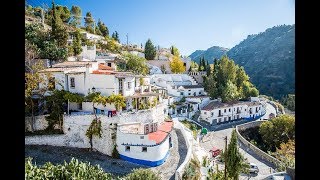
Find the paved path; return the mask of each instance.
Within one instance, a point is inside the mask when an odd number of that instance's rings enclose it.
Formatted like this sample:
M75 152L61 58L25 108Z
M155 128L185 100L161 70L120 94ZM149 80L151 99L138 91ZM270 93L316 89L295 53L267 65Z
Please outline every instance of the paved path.
M263 115L262 119L269 119L269 116L272 112L275 116L276 114L276 110L270 103L266 103L266 112L264 116Z
M220 149L224 149L225 147L225 139L224 141L225 136L227 136L229 141L231 137L232 128L226 128L228 129L219 130L214 132L210 132L204 137L203 142L200 142L200 145L206 149L208 151L214 146ZM270 174L270 167L273 166L266 162L261 159L254 153L245 149L242 149L242 147L240 144L240 151L248 161L257 164L258 167L260 171L259 171L258 175L249 178L252 179L258 179L265 175ZM240 180L243 179L249 179L248 175L242 174L241 174L239 178ZM218 164L219 169L223 170L224 168L223 164Z
M67 147L59 147L43 145L25 145L25 157L32 157L34 162L38 165L42 165L48 162L52 162L53 164L62 163L65 161L69 162L73 156L74 157L82 161L87 161L95 165L99 165L104 171L112 174L116 176L124 176L129 173L136 168L149 168L159 173L163 180L174 179L174 174L177 168L184 160L187 154L186 143L184 139L180 130L172 130L172 138L173 146L170 150L170 154L167 159L165 163L160 166L156 167L150 167L129 162L118 159L114 159L110 157L99 152L90 152L86 149L75 148Z

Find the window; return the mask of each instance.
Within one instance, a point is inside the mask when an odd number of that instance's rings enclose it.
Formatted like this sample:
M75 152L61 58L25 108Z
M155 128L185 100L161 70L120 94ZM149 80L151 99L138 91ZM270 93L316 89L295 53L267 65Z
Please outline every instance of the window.
M55 89L55 77L50 77L49 80L49 89L50 91Z
M75 87L75 79L76 78L72 77L70 79L70 87L74 89Z
M226 109L224 109L224 112L226 112Z
M122 93L122 84L123 86L122 82L123 84L123 79L119 79L119 93Z
M153 124L150 124L150 132L153 132Z
M190 89L187 91L192 91Z
M231 112L231 108L229 108L229 112Z
M82 110L82 103L78 103L78 109L81 110Z
M128 89L131 89L131 82L128 82Z
M199 95L201 95L201 92L199 92Z
M235 112L235 107L234 110Z
M128 152L130 151L130 146L125 146L125 151L129 151Z
M111 67L111 63L106 64L110 67Z
M205 115L208 113L204 112Z
M144 136L140 136L140 139L144 139Z
M185 94L182 92L180 92L180 95L183 96Z
M212 112L211 115L212 116L215 114Z
M224 117L224 121L227 121L227 117Z
M192 93L188 93L189 97L191 94Z
M147 152L147 147L142 147L142 152Z
M156 123L154 123L154 131L157 131L158 124Z
M102 111L101 109L101 114L105 114L103 109Z
M149 132L149 125L147 123L145 126L145 134L148 134Z
M184 63L184 66L186 66L186 63Z

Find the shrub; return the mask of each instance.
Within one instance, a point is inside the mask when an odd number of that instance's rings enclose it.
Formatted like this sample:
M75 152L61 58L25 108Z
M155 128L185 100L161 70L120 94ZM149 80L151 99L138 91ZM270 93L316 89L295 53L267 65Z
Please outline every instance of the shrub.
M161 177L157 174L151 170L149 169L145 169L139 168L141 169L134 169L132 173L129 174L123 179L128 180L161 180Z

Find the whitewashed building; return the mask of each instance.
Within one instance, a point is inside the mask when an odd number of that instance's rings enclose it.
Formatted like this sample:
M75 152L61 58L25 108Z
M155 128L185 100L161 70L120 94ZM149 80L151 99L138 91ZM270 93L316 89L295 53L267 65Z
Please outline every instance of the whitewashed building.
M231 103L223 103L219 100L213 100L201 109L200 119L206 121L211 124L214 125L218 124L232 121L245 119L246 120L255 120L261 118L264 114L264 112L263 107L261 103L257 101L239 101Z
M149 166L156 166L160 165L165 162L166 159L169 154L169 150L172 146L171 133L173 126L173 121L163 121L161 122L142 123L140 122L118 124L117 133L117 148L120 154L120 158L130 162L141 164Z

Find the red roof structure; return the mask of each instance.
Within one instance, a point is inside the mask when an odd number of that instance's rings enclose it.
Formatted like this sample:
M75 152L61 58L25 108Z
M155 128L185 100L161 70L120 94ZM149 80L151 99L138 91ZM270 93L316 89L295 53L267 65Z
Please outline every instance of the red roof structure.
M168 135L171 131L173 126L173 122L171 121L166 121L164 122L158 127L157 131L153 132L148 134L148 139L156 142L157 144L162 142Z

